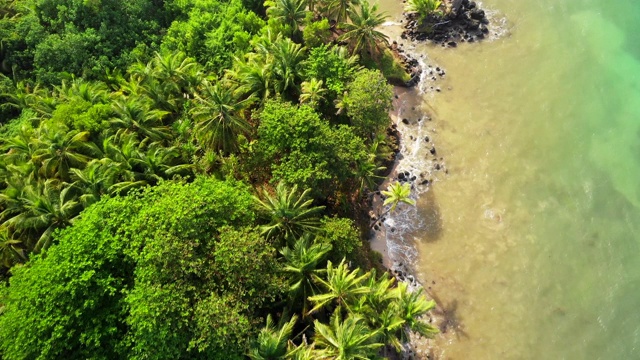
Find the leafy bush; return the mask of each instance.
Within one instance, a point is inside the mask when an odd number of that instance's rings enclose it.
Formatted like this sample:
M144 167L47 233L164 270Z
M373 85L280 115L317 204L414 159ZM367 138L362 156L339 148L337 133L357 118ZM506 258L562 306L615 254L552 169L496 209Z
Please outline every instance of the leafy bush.
M4 301L5 308L0 320L0 348L5 359L88 359L227 359L242 358L248 338L254 334L266 307L276 302L283 291L275 250L250 227L254 222L253 201L247 188L239 183L200 178L191 184L168 182L134 195L104 200L91 206L74 225L56 234L59 243L21 268L16 269Z

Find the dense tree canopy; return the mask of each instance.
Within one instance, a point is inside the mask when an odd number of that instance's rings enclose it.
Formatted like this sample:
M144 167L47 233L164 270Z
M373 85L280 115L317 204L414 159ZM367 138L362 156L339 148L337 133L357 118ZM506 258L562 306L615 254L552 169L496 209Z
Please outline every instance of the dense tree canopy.
M249 227L254 222L253 200L246 187L238 183L201 178L190 184L166 183L135 195L102 201L89 208L73 226L58 234L60 244L16 271L13 277L4 312L0 319L0 344L7 358L142 358L172 359L189 358L229 358L243 354L245 342L260 321L257 315L281 296L283 288L278 271L274 248Z
M386 44L375 28L382 18L373 7L353 1L157 0L0 0L0 282L0 357L6 359L274 359L363 358L397 351L412 331L428 336L434 331L422 318L434 304L395 280L351 265L372 266L361 235L368 230L359 217L367 201L366 192L376 188L394 142L387 137L392 91L378 70L364 70L358 53L375 62L367 53Z

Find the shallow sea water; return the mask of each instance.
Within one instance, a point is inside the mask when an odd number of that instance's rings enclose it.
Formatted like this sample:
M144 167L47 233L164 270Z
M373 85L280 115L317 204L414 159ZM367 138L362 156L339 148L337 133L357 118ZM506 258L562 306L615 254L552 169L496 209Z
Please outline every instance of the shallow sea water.
M434 120L410 126L405 131L418 139L430 134L435 140L439 155L444 157L449 174L434 172L434 185L420 196L417 209L400 210L392 224L401 230L404 247L389 244L390 251L405 252L423 284L446 310L446 333L435 339L440 359L640 359L640 3L629 0L604 1L586 0L484 0L483 7L494 11L494 19L506 18L508 34L497 39L445 49L425 44L414 50L429 57L423 61L445 67L447 75L436 84L443 89L438 94L414 92L423 114L429 114ZM407 141L400 167L420 169L426 156L424 143ZM397 1L385 0L381 3L392 21L399 21L401 8Z

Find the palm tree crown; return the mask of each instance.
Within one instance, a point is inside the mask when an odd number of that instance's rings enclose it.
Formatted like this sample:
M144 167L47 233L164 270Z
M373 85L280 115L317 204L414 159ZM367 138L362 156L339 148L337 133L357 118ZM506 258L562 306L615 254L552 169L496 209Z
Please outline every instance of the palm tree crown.
M386 15L378 11L377 5L371 6L366 0L362 0L359 10L351 9L348 12L352 23L344 23L340 25L346 32L340 36L339 40L348 42L352 48L355 54L361 53L365 50L370 52L372 55L379 52L381 45L388 45L388 38L385 34L375 29L386 21Z
M262 227L263 234L268 238L291 239L300 237L306 232L318 232L320 223L317 215L325 208L322 206L312 206L313 199L308 199L309 188L300 194L299 194L295 185L290 189L281 181L275 189L275 196L272 196L264 189L262 198L254 197L258 207L269 215L270 219L270 223Z

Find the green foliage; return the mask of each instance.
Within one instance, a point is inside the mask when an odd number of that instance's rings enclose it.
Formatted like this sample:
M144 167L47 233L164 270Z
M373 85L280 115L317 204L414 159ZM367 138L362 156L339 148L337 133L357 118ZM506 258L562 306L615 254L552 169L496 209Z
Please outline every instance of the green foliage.
M257 132L259 137L257 145L259 156L264 159L275 159L271 166L275 180L303 188L312 189L312 194L316 197L326 197L338 189L352 186L355 174L353 165L358 158L366 157L366 151L362 139L356 136L350 127L344 126L333 128L308 106L295 106L289 103L269 101L259 115L261 122Z
M287 187L284 182L280 182L276 187L274 196L270 195L266 189L263 189L262 197L253 197L259 209L265 213L269 219L269 224L262 226L262 232L268 239L287 240L292 240L303 235L305 233L313 233L319 231L319 213L325 208L320 206L312 206L313 200L308 198L309 191L308 189L299 194L295 185L291 188Z
M49 249L44 257L35 257L27 266L16 269L0 320L0 346L6 359L41 358L83 359L88 358L220 359L241 358L249 336L255 334L262 312L280 297L284 288L279 273L274 249L253 230L243 227L253 223L252 198L247 188L239 183L200 178L191 184L168 182L133 196L104 200L89 208L75 224L58 234L59 244Z
M395 210L396 206L401 202L411 205L415 205L415 200L410 198L411 192L411 187L409 183L401 183L397 181L388 185L387 190L381 192L386 198L383 204L386 205L391 205L390 209L391 211Z
M306 11L307 1L305 0L266 0L264 4L267 10L266 12L270 19L274 19L278 21L291 31L288 35L292 36L296 35L300 32L299 28L305 18L307 13Z
M442 15L441 5L442 7L442 0L409 0L404 7L408 11L412 11L417 12L421 20L424 21L430 16L435 15Z
M357 58L350 57L343 48L336 47L330 48L327 46L320 46L310 50L304 69L305 78L309 80L314 78L323 81L329 92L328 102L331 102L339 96L346 90L346 86L354 77L359 68L357 64Z
M378 70L361 70L356 74L355 78L347 87L346 92L342 100L342 105L350 119L352 124L356 130L357 134L367 139L372 139L378 133L382 132L389 124L389 117L388 113L392 107L392 102L393 90L384 77Z
M379 27L384 23L387 17L385 14L378 12L377 5L370 6L367 0L361 0L359 10L353 9L349 9L349 13L351 22L341 24L340 27L346 31L337 40L348 42L354 53L359 54L367 53L374 58L386 44L388 47L388 37L383 33L375 29Z
M339 261L344 258L352 258L353 252L359 249L362 245L360 234L355 225L353 220L347 218L331 217L324 217L322 220L322 231L317 241L331 246L332 250L330 254L330 258L335 261Z
M5 68L11 69L15 65L20 76L35 77L47 83L58 83L69 74L90 76L94 78L101 74L104 68L124 68L135 60L132 54L147 55L149 46L153 47L158 42L161 31L167 26L168 14L165 9L151 0L123 1L119 0L86 1L60 0L26 0L15 18L1 21L0 32L6 33L7 42L3 44Z
M324 18L316 21L312 19L308 19L306 24L303 30L303 40L306 47L310 49L322 46L331 42L331 38L332 34L330 29L330 25L328 19Z
M356 315L352 315L342 321L339 310L332 315L330 325L323 324L316 320L314 323L316 333L314 338L316 346L320 347L320 354L325 357L338 360L347 360L370 359L374 357L377 353L377 349L384 345L377 340L379 330L373 331L367 327L362 318Z
M396 57L392 51L388 49L383 49L379 58L375 60L370 57L364 57L362 62L365 67L369 69L378 69L385 77L390 82L395 85L402 84L406 84L411 79L411 75L406 71L404 66L400 60Z
M287 342L290 337L297 319L295 315L287 322L278 326L280 328L276 328L270 315L267 318L265 327L261 329L256 342L252 347L248 355L251 360L263 360L284 359L287 354Z
M318 288L314 280L314 276L318 276L325 271L323 263L327 253L331 250L331 246L321 242L311 241L311 236L307 234L298 239L292 247L285 247L280 251L284 258L285 264L284 271L289 281L289 291L291 307L294 309L298 308L297 304L302 303L302 313L303 317L307 315L308 311L308 297L318 293Z
M167 35L162 39L162 48L172 51L181 51L192 57L205 66L206 70L218 74L222 74L223 70L230 68L234 57L239 57L250 49L250 40L255 35L265 26L265 22L254 13L245 9L240 0L221 1L215 0L199 0L191 1L177 2L178 7L184 18L174 21L167 31Z

